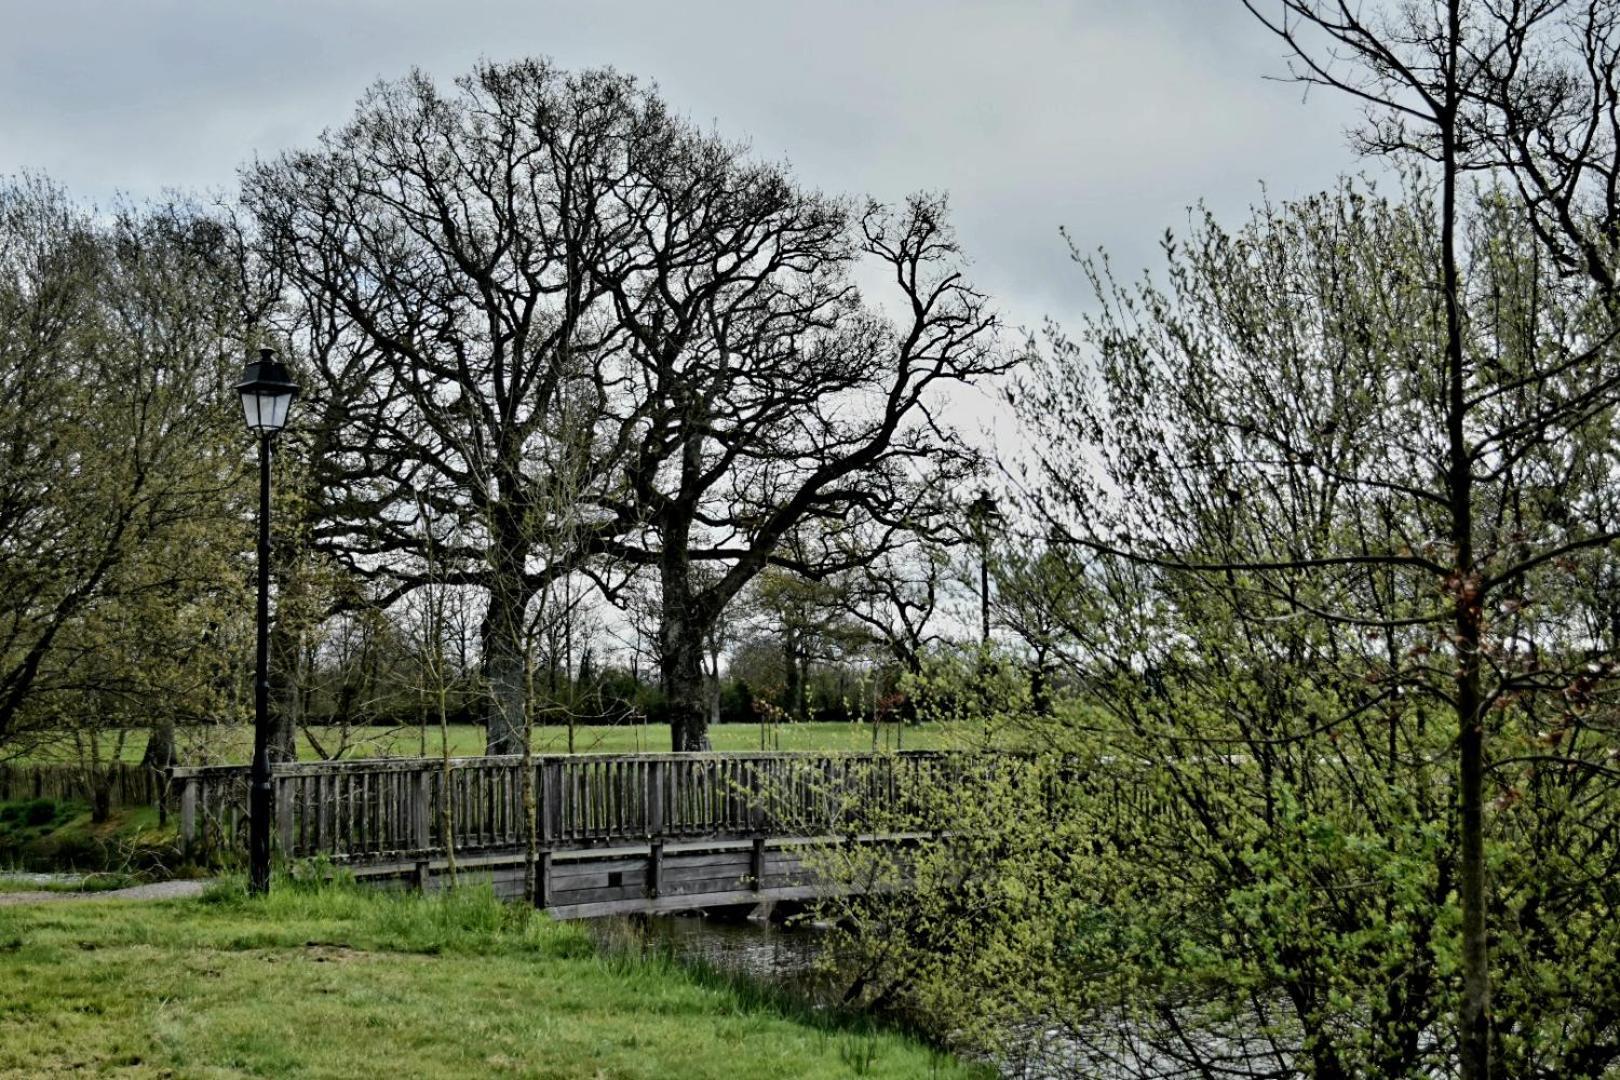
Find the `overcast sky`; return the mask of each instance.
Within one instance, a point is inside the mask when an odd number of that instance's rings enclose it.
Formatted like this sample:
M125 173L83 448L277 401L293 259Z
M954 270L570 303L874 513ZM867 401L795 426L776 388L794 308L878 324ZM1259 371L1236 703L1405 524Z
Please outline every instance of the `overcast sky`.
M1263 78L1284 72L1281 52L1235 0L1070 0L1066 3L869 0L553 3L536 0L272 0L252 4L226 0L3 0L5 34L0 37L0 171L43 170L84 197L230 187L239 163L310 142L322 128L341 124L368 83L419 66L447 80L478 59L545 55L570 68L608 64L657 82L675 108L792 165L801 180L827 190L896 199L915 188L947 189L976 280L1022 323L1073 314L1086 300L1057 229L1064 225L1083 247L1105 246L1123 269L1152 264L1158 236L1201 197L1231 220L1256 198L1262 179L1281 197L1319 188L1358 166L1342 136L1353 115L1343 101Z

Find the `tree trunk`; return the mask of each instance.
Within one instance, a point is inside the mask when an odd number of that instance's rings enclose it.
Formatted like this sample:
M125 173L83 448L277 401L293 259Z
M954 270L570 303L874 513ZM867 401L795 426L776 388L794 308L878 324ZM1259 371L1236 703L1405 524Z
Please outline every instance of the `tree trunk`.
M150 730L141 764L148 769L161 770L174 766L177 762L177 755L175 725L173 719L165 719L154 724Z
M486 753L492 755L518 754L522 750L524 699L524 658L522 644L523 619L529 596L519 580L496 584L490 591L481 631L483 677L488 693L486 716Z
M672 749L676 751L698 751L711 749L707 729L703 657L705 634L708 628L691 593L690 565L682 538L666 537L664 555L661 566L662 612L659 641L661 686L671 730Z
M145 768L161 773L178 763L175 728L173 718L157 721L150 730L141 763ZM157 801L160 827L168 824L169 782L166 775L162 781L161 796Z
M270 632L271 728L268 750L271 762L290 762L296 760L296 725L303 699L298 674L301 644L280 618L272 620Z
M1457 77L1462 26L1459 0L1448 4L1448 54L1445 71L1445 102L1440 124L1442 176L1441 251L1446 324L1448 484L1455 557L1455 645L1457 656L1455 695L1458 730L1459 895L1461 910L1463 991L1459 1025L1460 1061L1463 1080L1491 1080L1493 1075L1491 998L1487 921L1488 899L1484 852L1484 728L1480 654L1484 597L1475 561L1472 528L1472 461L1467 440L1468 410L1456 229L1459 174L1456 112L1460 98Z
M678 621L667 624L661 663L661 687L665 700L671 731L672 749L676 751L699 751L710 749L704 700L704 677L702 667L701 649Z
M1038 717L1049 717L1053 711L1049 686L1051 676L1046 650L1041 648L1036 650L1034 661L1030 668L1030 685L1032 709Z
M667 614L661 642L661 684L671 727L672 748L676 751L698 751L710 749L704 696L704 677L700 639L684 620L670 618Z
M440 834L446 857L448 879L452 888L457 884L457 877L453 809L453 772L447 709L447 690L442 676L443 663L441 654L438 669L441 675L437 689L437 709L441 740L441 777L439 798Z
M527 567L533 539L526 533L524 509L511 495L524 489L516 461L503 457L504 466L496 466L496 489L507 497L488 506L491 535L488 551L489 573L488 602L481 628L482 672L488 695L485 717L487 755L520 754L524 737L526 649L526 610L536 591L527 582Z
M795 678L795 690L792 702L793 716L796 721L802 722L808 719L807 694L809 671L809 659L801 648L798 658L797 670Z
M538 904L538 884L537 877L539 846L537 799L532 744L533 714L535 706L533 678L533 659L526 649L524 659L524 686L523 737L521 741L522 766L521 789L525 849L524 870L524 900L530 907Z

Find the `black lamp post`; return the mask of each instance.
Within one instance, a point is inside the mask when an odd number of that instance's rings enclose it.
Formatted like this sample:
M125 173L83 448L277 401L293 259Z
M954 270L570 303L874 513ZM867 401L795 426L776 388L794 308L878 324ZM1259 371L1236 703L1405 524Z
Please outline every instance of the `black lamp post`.
M989 581L988 576L989 528L992 521L1000 521L1002 517L997 502L988 491L983 489L968 509L969 516L978 534L980 561L981 643L988 648L990 637Z
M270 464L272 440L286 423L291 404L300 390L271 349L260 349L258 359L247 361L239 387L247 425L259 438L260 499L258 529L257 645L255 691L254 754L251 769L249 810L250 828L250 894L267 895L270 881L270 835L273 798L269 758L270 741L268 659L270 520Z

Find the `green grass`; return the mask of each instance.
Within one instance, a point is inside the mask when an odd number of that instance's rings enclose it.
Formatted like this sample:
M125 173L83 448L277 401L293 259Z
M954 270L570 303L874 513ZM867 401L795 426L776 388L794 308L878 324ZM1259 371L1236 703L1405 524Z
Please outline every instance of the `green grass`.
M873 748L872 726L836 722L809 722L776 725L766 730L766 749L789 751L841 750L861 751ZM664 752L669 749L668 729L649 725L580 725L575 730L575 752L586 753ZM182 756L190 760L205 754L210 762L246 761L251 751L251 729L243 728L195 728L180 733ZM353 728L347 734L346 758L418 755L423 745L423 733L415 727ZM943 749L982 739L979 726L933 723L907 728L899 738L905 749ZM761 729L754 725L719 725L709 728L714 749L725 751L760 751ZM472 725L455 725L450 728L450 748L453 755L474 756L484 753L485 729ZM76 761L73 739L66 735L34 745L25 761ZM533 744L539 753L565 753L568 748L568 732L563 726L536 727ZM122 749L121 760L138 763L145 750L146 732L130 731ZM338 728L315 728L314 737L330 754L346 741ZM879 730L879 747L896 748L897 726L885 723ZM299 757L314 761L321 756L307 734L300 732ZM430 727L425 734L426 753L437 756L442 745L437 727Z
M94 901L0 908L0 1076L46 1076L83 1072L146 1076L448 1077L498 1075L568 1078L958 1077L976 1073L899 1034L791 1008L763 994L659 961L599 953L582 930L495 900L486 888L427 898L280 881L267 900L248 900L237 884L196 901L145 904Z

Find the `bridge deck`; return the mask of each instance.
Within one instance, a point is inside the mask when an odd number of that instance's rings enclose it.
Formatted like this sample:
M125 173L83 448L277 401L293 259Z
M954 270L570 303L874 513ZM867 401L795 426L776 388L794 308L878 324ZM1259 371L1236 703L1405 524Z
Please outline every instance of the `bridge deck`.
M912 833L850 838L766 838L630 844L620 846L541 852L536 866L538 904L560 920L620 914L654 914L787 901L806 902L849 890L848 881L830 879L825 872L833 850L848 843L905 847L922 838ZM394 887L441 888L448 877L448 860L441 855L429 858L365 861L349 867L358 879ZM521 899L524 893L525 851L483 852L456 860L460 880L488 881L502 899Z

